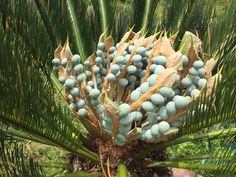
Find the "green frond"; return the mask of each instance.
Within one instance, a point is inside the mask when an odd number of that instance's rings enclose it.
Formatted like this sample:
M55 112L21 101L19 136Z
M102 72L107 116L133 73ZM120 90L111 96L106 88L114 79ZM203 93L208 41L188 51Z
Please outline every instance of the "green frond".
M191 157L190 159L178 160L169 161L151 162L146 165L148 168L163 167L169 167L182 168L187 169L194 170L205 175L208 174L213 174L218 176L227 175L234 175L236 174L236 170L235 169L236 165L235 161L236 157L235 151L233 151L229 149L222 149L222 148L216 153L215 153L208 155L203 156ZM192 160L190 164L188 160Z
M24 150L22 145L18 145L15 143L6 143L4 138L3 140L1 135L0 140L1 141L0 148L0 176L17 176L32 177L30 176L38 177L42 177L46 176L42 169L37 163L33 161L33 159L24 153Z
M33 60L28 48L22 40L13 34L10 35L6 34L0 28L0 38L3 42L0 46L3 52L1 52L0 69L1 82L0 86L2 93L0 97L1 100L0 105L0 121L27 132L36 137L48 142L48 141L67 150L71 151L84 157L86 156L94 161L98 161L96 155L84 148L80 139L80 130L72 123L74 122L68 110L55 103L52 86L48 81L45 81L45 76L40 72L39 65ZM11 78L8 78L9 74Z
M98 172L89 172L91 173L87 172L83 172L81 171L79 172L75 172L65 175L61 176L64 177L92 177L90 176L95 177L101 177L101 174Z

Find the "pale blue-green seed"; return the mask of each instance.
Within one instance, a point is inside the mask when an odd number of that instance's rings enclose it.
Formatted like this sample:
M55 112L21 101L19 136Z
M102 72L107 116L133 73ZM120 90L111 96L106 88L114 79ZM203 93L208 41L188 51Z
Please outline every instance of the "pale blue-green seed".
M77 81L80 83L82 83L84 80L86 76L83 72L81 75L80 73L77 77Z
M200 77L204 77L205 75L205 69L204 68L200 68L199 70L198 68L198 72Z
M89 96L93 98L97 98L100 94L100 91L97 89L93 89L89 92Z
M105 68L103 68L100 70L102 75L106 75L107 73L107 69Z
M157 76L156 74L153 74L150 76L149 77L147 80L150 86L151 86L155 85Z
M148 58L151 52L152 51L146 51L145 54L146 57Z
M119 132L121 132L125 134L126 134L130 131L131 127L131 124L127 124L129 125L121 125L119 128Z
M77 111L76 106L76 104L75 103L71 103L69 106L69 108L73 111Z
M100 57L96 57L95 60L96 65L97 64L101 64L102 62L102 58Z
M124 146L125 144L125 142L123 141L118 140L120 139L115 138L115 144L118 146Z
M131 75L127 77L129 78L128 79L129 83L132 83L136 81L137 80L136 76L132 75Z
M105 50L105 43L101 43L103 42L99 43L98 42L97 48L100 50Z
M92 98L91 100L91 104L95 106L99 105L100 101L99 103L99 99L95 98Z
M162 87L162 89L161 87L159 91L162 96L167 97L171 96L172 92L173 94L173 89L168 87Z
M134 74L137 70L137 69L134 65L130 65L129 67L128 65L127 72L130 74Z
M132 112L128 115L132 117L134 121L140 121L142 119L143 115L140 111L134 111Z
M102 121L102 126L107 130L112 130L112 125L109 123L103 120Z
M186 87L187 87L191 85L192 83L192 82L189 77L186 77L182 79L181 82L185 88Z
M103 113L103 109L102 109L101 105L98 105L96 108L96 113L98 114L102 114Z
M92 69L95 74L98 74L100 70L98 66L94 65Z
M175 98L174 101L175 105L177 109L183 109L187 107L187 99L183 96L179 96Z
M198 87L202 88L206 86L207 82L207 80L205 79L200 79L198 82Z
M167 113L166 106L165 106L161 107L161 108L159 112L161 120L167 120L169 116Z
M144 102L143 102L141 107L142 107L143 110L150 112L154 110L154 106L150 101L146 101Z
M71 60L74 65L75 65L81 62L81 57L77 54L76 54L72 56L72 60Z
M183 66L187 66L189 64L189 60L187 56L186 55L182 55Z
M141 92L140 91L136 89L137 90L132 91L131 95L130 96L132 102L137 101L141 96Z
M129 104L123 103L119 106L119 116L122 117L127 116L130 112L130 108Z
M203 61L199 60L198 60L193 63L193 67L196 69L202 68L204 65Z
M59 80L60 84L64 84L66 80L67 79L63 76L60 76L58 80Z
M164 56L156 56L152 58L152 63L160 65L165 66L167 61L166 62L166 57Z
M87 115L87 110L83 108L81 109L79 109L78 112L78 116L83 118L84 117L88 116Z
M151 72L154 72L157 67L157 64L152 64L150 67Z
M115 81L116 80L116 76L114 74L110 73L107 75L108 80L111 82Z
M129 59L131 55L130 54L126 54L125 57L125 61L126 63Z
M190 75L195 76L196 76L200 73L197 72L199 71L194 68L192 66L189 70Z
M61 61L61 65L66 66L67 64L67 58L63 58Z
M120 124L124 125L128 125L133 121L133 117L129 115L126 116L121 118L120 120Z
M158 74L159 75L164 69L165 71L165 67L161 65L157 65L156 69L154 70L154 74Z
M128 84L128 80L125 78L123 78L119 80L119 85L124 87Z
M90 78L92 74L91 73L90 71L85 71L85 74L87 78Z
M176 76L175 82L181 81L180 80L180 75L178 73Z
M56 72L58 72L60 68L60 66L53 66L53 70Z
M192 90L196 89L196 86L192 84L193 85L190 85L187 89L188 93L191 93Z
M143 94L147 92L148 92L149 88L149 83L148 82L144 82L141 86L141 91Z
M55 66L59 66L61 62L60 63L60 59L56 58L55 57L52 61L52 64Z
M145 76L146 72L146 70L142 70L139 74L139 77L142 78Z
M111 70L113 74L117 74L120 70L120 66L118 64L114 64L111 66Z
M77 64L76 66L75 64L74 71L76 73L82 73L83 71L83 65L81 64Z
M125 51L121 54L124 56L129 53L126 51Z
M169 101L171 102L168 102L166 106L167 114L170 115L175 115L177 111L175 106L175 102L173 101Z
M126 59L125 58L124 56L119 56L116 58L116 62L120 65L124 63Z
M196 77L192 77L192 80L193 84L197 86L198 84L199 79L200 81L200 77L198 76L194 76Z
M110 58L111 62L115 57L115 54L113 53L114 54L110 54Z
M88 86L93 87L94 87L94 82L92 81L88 81L87 84Z
M137 54L132 57L132 61L133 63L137 63L142 61L142 56L138 54Z
M104 54L102 50L97 50L96 53L97 56L103 58L104 56Z
M74 97L79 96L79 89L76 87L75 87L70 90L70 94Z
M154 124L153 126L152 124L151 131L152 135L156 137L159 137L160 136L159 131L159 129L158 124Z
M151 97L151 100L154 105L159 105L160 106L164 104L165 100L165 99L162 95L155 93L157 94L153 94Z
M135 63L135 66L139 69L141 69L143 67L143 63L141 62L137 62L139 63Z
M170 127L169 123L165 121L162 121L158 124L159 132L161 135L164 134L170 130Z
M152 141L153 140L153 136L150 129L148 129L145 133L145 137L148 141Z
M157 123L158 120L157 115L156 113L152 112L150 112L149 114L148 112L147 119L149 123L149 124L153 124Z
M73 88L75 84L75 80L74 79L70 79L70 78L66 80L65 83L65 87L68 89L72 89Z
M105 116L104 115L103 120L110 124L112 123L112 117L108 116Z
M84 63L85 66L88 67L90 66L90 61L88 60L87 59Z
M116 47L115 46L112 46L111 48L110 46L109 53L112 53L116 51Z
M134 45L130 45L128 48L128 52L131 53L134 48Z
M136 54L143 55L145 55L146 48L142 47L138 47L136 51Z
M190 97L195 97L199 95L200 93L201 92L197 89L193 89L190 94L192 96Z
M97 79L97 83L98 85L102 83L102 80L99 76Z
M85 107L85 101L83 99L79 99L81 100L77 101L76 106L80 109Z
M118 139L123 142L126 142L127 140L125 136L121 133L118 133L116 137Z

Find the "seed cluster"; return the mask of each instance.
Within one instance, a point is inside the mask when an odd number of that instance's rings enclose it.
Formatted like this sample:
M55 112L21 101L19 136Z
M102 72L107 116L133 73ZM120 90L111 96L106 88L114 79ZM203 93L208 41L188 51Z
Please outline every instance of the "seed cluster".
M64 87L68 97L69 106L72 111L77 114L80 119L86 119L90 120L95 117L91 122L96 123L108 134L113 140L116 145L123 146L129 142L135 140L139 140L147 142L155 142L162 136L167 134L173 130L177 130L182 126L185 119L185 115L181 115L174 121L169 121L169 118L177 115L179 111L186 110L188 106L201 92L205 88L207 88L208 81L205 70L205 64L199 57L191 58L173 50L170 40L164 37L157 39L153 36L145 38L136 33L129 31L124 36L119 43L115 45L110 42L105 42L104 37L100 37L96 52L83 62L81 58L78 54L72 55L69 51L68 46L55 52L55 57L52 61L54 71L59 73L59 81Z

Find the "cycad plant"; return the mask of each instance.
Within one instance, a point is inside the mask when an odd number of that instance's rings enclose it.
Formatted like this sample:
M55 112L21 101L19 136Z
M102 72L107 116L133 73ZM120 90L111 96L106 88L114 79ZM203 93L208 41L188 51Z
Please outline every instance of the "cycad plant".
M234 140L236 133L235 120L236 112L235 85L236 67L234 62L236 53L235 26L236 5L234 0L228 1L222 6L220 1L187 1L135 0L131 1L85 0L74 1L70 0L54 1L37 0L33 1L13 1L1 0L0 5L1 12L0 41L0 76L1 84L0 109L1 131L0 172L1 176L48 176L44 171L44 167L59 168L58 174L52 175L77 176L152 176L155 172L163 176L171 173L170 167L186 168L210 176L232 176L236 174ZM36 161L27 153L24 144L27 140L63 149L70 153L71 171L67 170L67 174L62 174L61 169L68 169L64 163ZM166 150L188 142L196 143L200 147L207 142L210 150L178 157L169 155ZM218 148L210 148L211 143L216 141L221 142ZM79 172L74 168L76 161L80 163Z

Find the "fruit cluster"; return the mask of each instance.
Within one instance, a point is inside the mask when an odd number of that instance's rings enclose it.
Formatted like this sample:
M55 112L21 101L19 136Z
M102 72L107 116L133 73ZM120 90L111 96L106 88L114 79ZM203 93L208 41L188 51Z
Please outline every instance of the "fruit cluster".
M163 136L170 132L178 130L183 124L188 107L196 97L198 97L203 89L208 89L208 82L211 76L211 70L214 66L214 60L204 62L199 58L193 46L189 46L188 54L184 55L180 51L175 52L172 47L172 41L165 37L161 37L157 40L155 35L145 38L140 36L140 32L136 33L129 31L124 36L118 44L114 45L111 36L105 42L104 35L100 37L96 52L83 62L81 58L78 54L72 55L67 43L63 48L59 47L55 52L55 57L52 61L54 71L59 73L59 81L64 87L68 97L69 106L72 111L77 114L80 119L87 119L87 123L97 127L97 131L102 131L112 138L113 142L118 146L122 146L131 141L140 140L147 142L156 142Z

